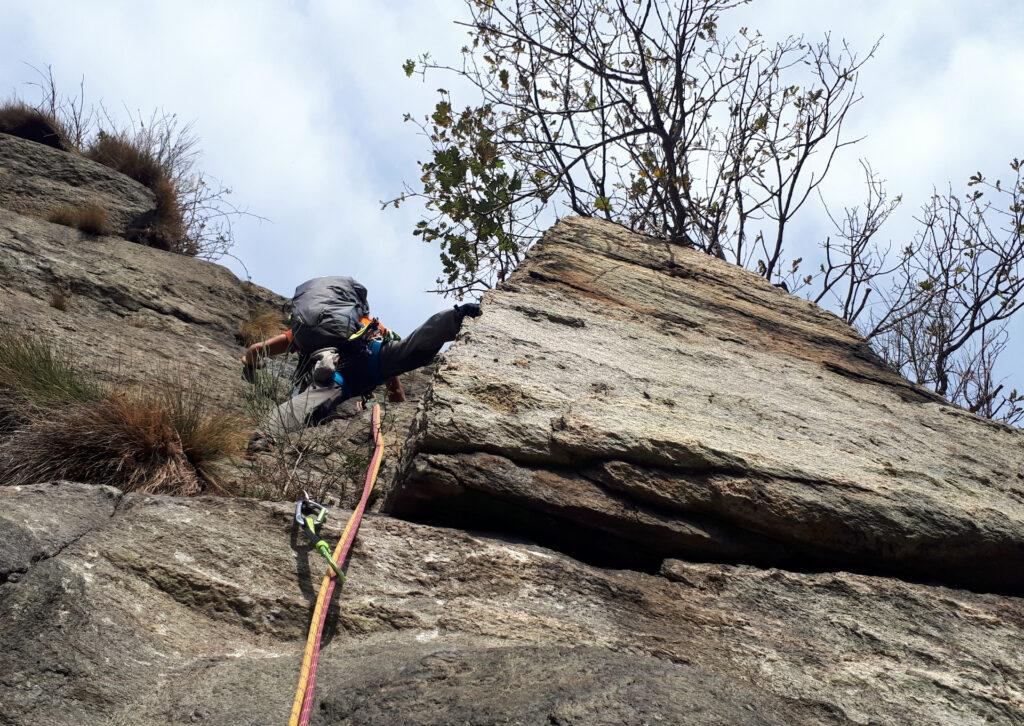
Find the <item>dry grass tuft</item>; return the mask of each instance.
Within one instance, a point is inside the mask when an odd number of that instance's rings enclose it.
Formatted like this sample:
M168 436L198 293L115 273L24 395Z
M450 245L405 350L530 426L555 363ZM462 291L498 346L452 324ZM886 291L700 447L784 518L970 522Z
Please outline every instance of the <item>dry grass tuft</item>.
M0 104L0 132L12 135L65 151L70 151L74 148L69 140L69 136L60 121L53 115L18 100L10 100Z
M205 483L217 488L217 466L223 459L243 454L251 437L251 421L239 414L222 410L211 402L208 388L196 378L186 379L179 378L168 382L156 395L155 401L166 409L179 438L183 453L191 466Z
M70 303L70 295L67 291L60 289L51 292L49 303L51 307L65 313L69 309Z
M3 483L13 485L60 479L115 485L125 491L139 491L157 493L194 494L202 490L196 471L190 466L166 409L133 396L113 395L96 404L85 404L67 408L60 417L38 416L16 431L4 448L18 456L4 456Z
M124 391L113 393L97 403L78 404L64 408L58 417L41 410L11 436L0 450L0 481L7 486L59 479L114 485L123 490L186 496L217 488L215 475L216 465L225 458L242 453L249 435L242 418L209 410L204 394L196 390L168 385L157 391Z
M156 199L155 217L152 223L143 233L140 241L153 247L194 257L198 251L193 241L188 237L177 191L174 185L167 177L158 180L152 188Z
M163 250L193 256L198 253L195 243L188 236L178 191L167 165L146 143L145 138L124 133L110 133L101 131L84 152L92 160L110 167L148 187L155 195L156 207L152 218L146 228L131 231L133 240Z
M59 207L49 214L47 220L53 223L76 228L85 233L96 236L103 236L111 234L111 230L106 210L101 206L94 204L88 204L79 206L66 205Z
M166 178L165 170L155 155L147 148L138 143L127 134L100 131L95 138L85 149L84 154L87 158L116 170L142 184L152 189L158 181Z
M239 415L220 411L198 378L170 380L145 389L109 391L75 369L72 360L41 339L0 332L0 431L10 436L0 443L0 484L13 485L60 479L114 485L124 490L185 495L221 489L217 482L217 468L224 459L243 453L250 436L248 420Z
M265 309L251 312L249 317L239 325L238 336L245 346L262 341L279 334L287 327L282 313L276 310Z

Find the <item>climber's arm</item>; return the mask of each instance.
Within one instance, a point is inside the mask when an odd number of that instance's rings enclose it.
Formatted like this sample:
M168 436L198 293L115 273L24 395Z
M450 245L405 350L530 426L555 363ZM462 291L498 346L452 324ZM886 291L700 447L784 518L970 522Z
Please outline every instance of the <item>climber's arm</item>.
M241 362L248 367L254 367L258 365L261 360L287 352L292 342L292 332L289 330L281 334L267 340L259 342L249 346L241 358Z

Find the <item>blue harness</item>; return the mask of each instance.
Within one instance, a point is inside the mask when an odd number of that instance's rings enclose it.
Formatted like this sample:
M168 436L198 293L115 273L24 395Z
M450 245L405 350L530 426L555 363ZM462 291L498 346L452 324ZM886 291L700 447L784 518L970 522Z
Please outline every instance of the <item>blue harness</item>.
M347 365L343 365L345 376L340 372L335 372L334 377L335 384L342 388L342 394L344 399L365 395L384 382L380 370L380 357L382 346L382 341L374 340L367 345L368 355L359 357Z

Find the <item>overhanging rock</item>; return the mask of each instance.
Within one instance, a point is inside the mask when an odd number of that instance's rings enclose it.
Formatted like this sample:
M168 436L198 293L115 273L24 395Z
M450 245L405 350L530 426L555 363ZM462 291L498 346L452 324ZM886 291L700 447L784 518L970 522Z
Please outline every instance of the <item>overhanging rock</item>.
M410 518L523 534L577 555L590 551L599 562L625 558L650 569L666 556L815 568L853 568L1007 592L1024 592L1024 433L971 415L889 371L851 327L816 306L775 288L753 274L694 251L666 246L606 222L567 218L548 232L508 284L486 296L484 317L469 324L442 364L418 421L404 470L383 509Z

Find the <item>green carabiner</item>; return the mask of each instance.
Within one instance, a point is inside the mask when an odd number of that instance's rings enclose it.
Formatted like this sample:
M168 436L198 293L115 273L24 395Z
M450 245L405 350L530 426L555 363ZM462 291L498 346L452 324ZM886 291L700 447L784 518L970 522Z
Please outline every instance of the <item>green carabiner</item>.
M338 578L343 582L345 577L332 556L330 544L320 537L319 531L326 521L327 517L327 508L309 498L304 491L304 499L296 503L296 521L301 524L312 541L314 548L322 555Z

